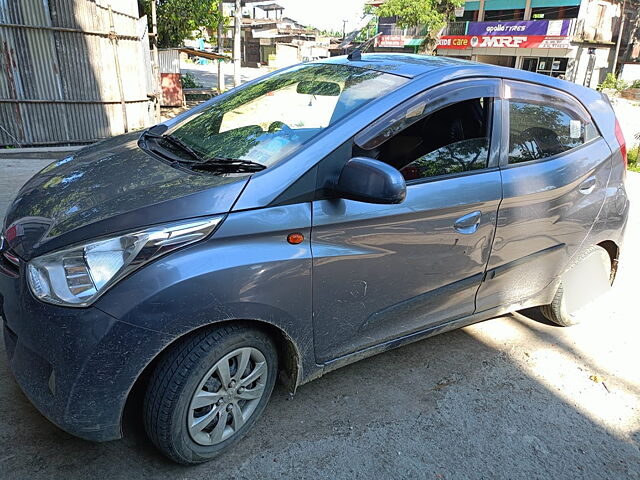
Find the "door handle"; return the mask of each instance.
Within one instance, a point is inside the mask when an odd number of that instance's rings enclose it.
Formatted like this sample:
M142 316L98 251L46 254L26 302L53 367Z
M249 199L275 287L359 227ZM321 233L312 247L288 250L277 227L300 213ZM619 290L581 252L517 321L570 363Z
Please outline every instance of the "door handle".
M457 219L454 224L455 230L463 234L472 234L476 232L480 223L481 217L481 211L475 211Z
M597 177L594 176L590 177L584 181L579 185L579 192L586 195L589 194L595 189L596 185L596 178Z

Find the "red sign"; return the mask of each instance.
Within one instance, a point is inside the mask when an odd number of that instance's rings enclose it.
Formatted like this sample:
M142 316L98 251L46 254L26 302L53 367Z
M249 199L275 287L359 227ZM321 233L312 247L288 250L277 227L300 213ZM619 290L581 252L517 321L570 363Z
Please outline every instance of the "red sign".
M448 49L465 49L470 48L470 36L457 36L451 35L449 36L441 36L438 42L437 48Z
M404 38L400 35L380 35L376 40L376 46L381 47L404 47Z
M466 49L475 47L504 48L570 48L570 41L568 37L532 36L479 36L457 35L451 35L447 36L443 36L439 39L437 49Z

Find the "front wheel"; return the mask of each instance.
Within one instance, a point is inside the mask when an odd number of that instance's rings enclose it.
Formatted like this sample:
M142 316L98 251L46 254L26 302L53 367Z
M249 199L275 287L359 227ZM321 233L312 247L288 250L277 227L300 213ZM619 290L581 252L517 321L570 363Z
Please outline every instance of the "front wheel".
M180 340L167 351L152 375L146 392L143 409L146 430L151 440L161 452L174 461L184 464L197 464L213 459L236 443L244 436L264 410L273 389L277 374L277 352L274 343L266 333L237 324L208 329Z
M579 323L583 320L587 306L610 289L612 268L610 258L606 250L598 246L592 246L576 259L562 276L558 288L551 304L539 307L542 314L550 321L561 326L571 326Z

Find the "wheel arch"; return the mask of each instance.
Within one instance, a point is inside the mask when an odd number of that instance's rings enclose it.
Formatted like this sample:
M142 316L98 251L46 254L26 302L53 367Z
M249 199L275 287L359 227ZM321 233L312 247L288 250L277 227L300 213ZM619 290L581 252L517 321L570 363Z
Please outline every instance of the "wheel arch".
M611 280L612 284L615 279L618 267L618 263L620 251L619 247L614 241L610 240L606 240L596 244L605 250L608 254L610 258L611 262Z
M199 326L176 337L153 356L147 364L138 375L128 392L121 414L120 423L122 432L124 424L128 419L139 418L136 414L142 406L143 397L151 374L165 353L177 342L189 336L194 335L203 330L225 325L231 323L241 323L246 325L250 328L255 328L265 331L276 344L279 363L279 377L293 395L298 385L302 383L303 374L302 357L298 346L292 338L280 327L272 323L263 320L249 319L235 319L215 322Z

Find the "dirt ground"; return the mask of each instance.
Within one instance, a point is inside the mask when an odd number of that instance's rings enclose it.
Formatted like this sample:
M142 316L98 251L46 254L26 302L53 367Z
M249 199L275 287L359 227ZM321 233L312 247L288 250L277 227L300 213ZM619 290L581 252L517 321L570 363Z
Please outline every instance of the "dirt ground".
M429 339L348 366L300 388L292 400L284 389L278 386L263 418L236 450L209 464L188 468L174 465L158 454L149 444L135 415L122 441L97 444L79 440L57 429L36 411L13 380L0 346L0 478L5 479L232 479L388 479L640 479L640 319L636 302L640 265L640 174L628 173L628 187L633 205L617 282L608 297L591 310L587 323L571 328L552 327L531 311L502 317ZM4 210L22 182L48 162L41 160L13 160L0 160L0 212Z

